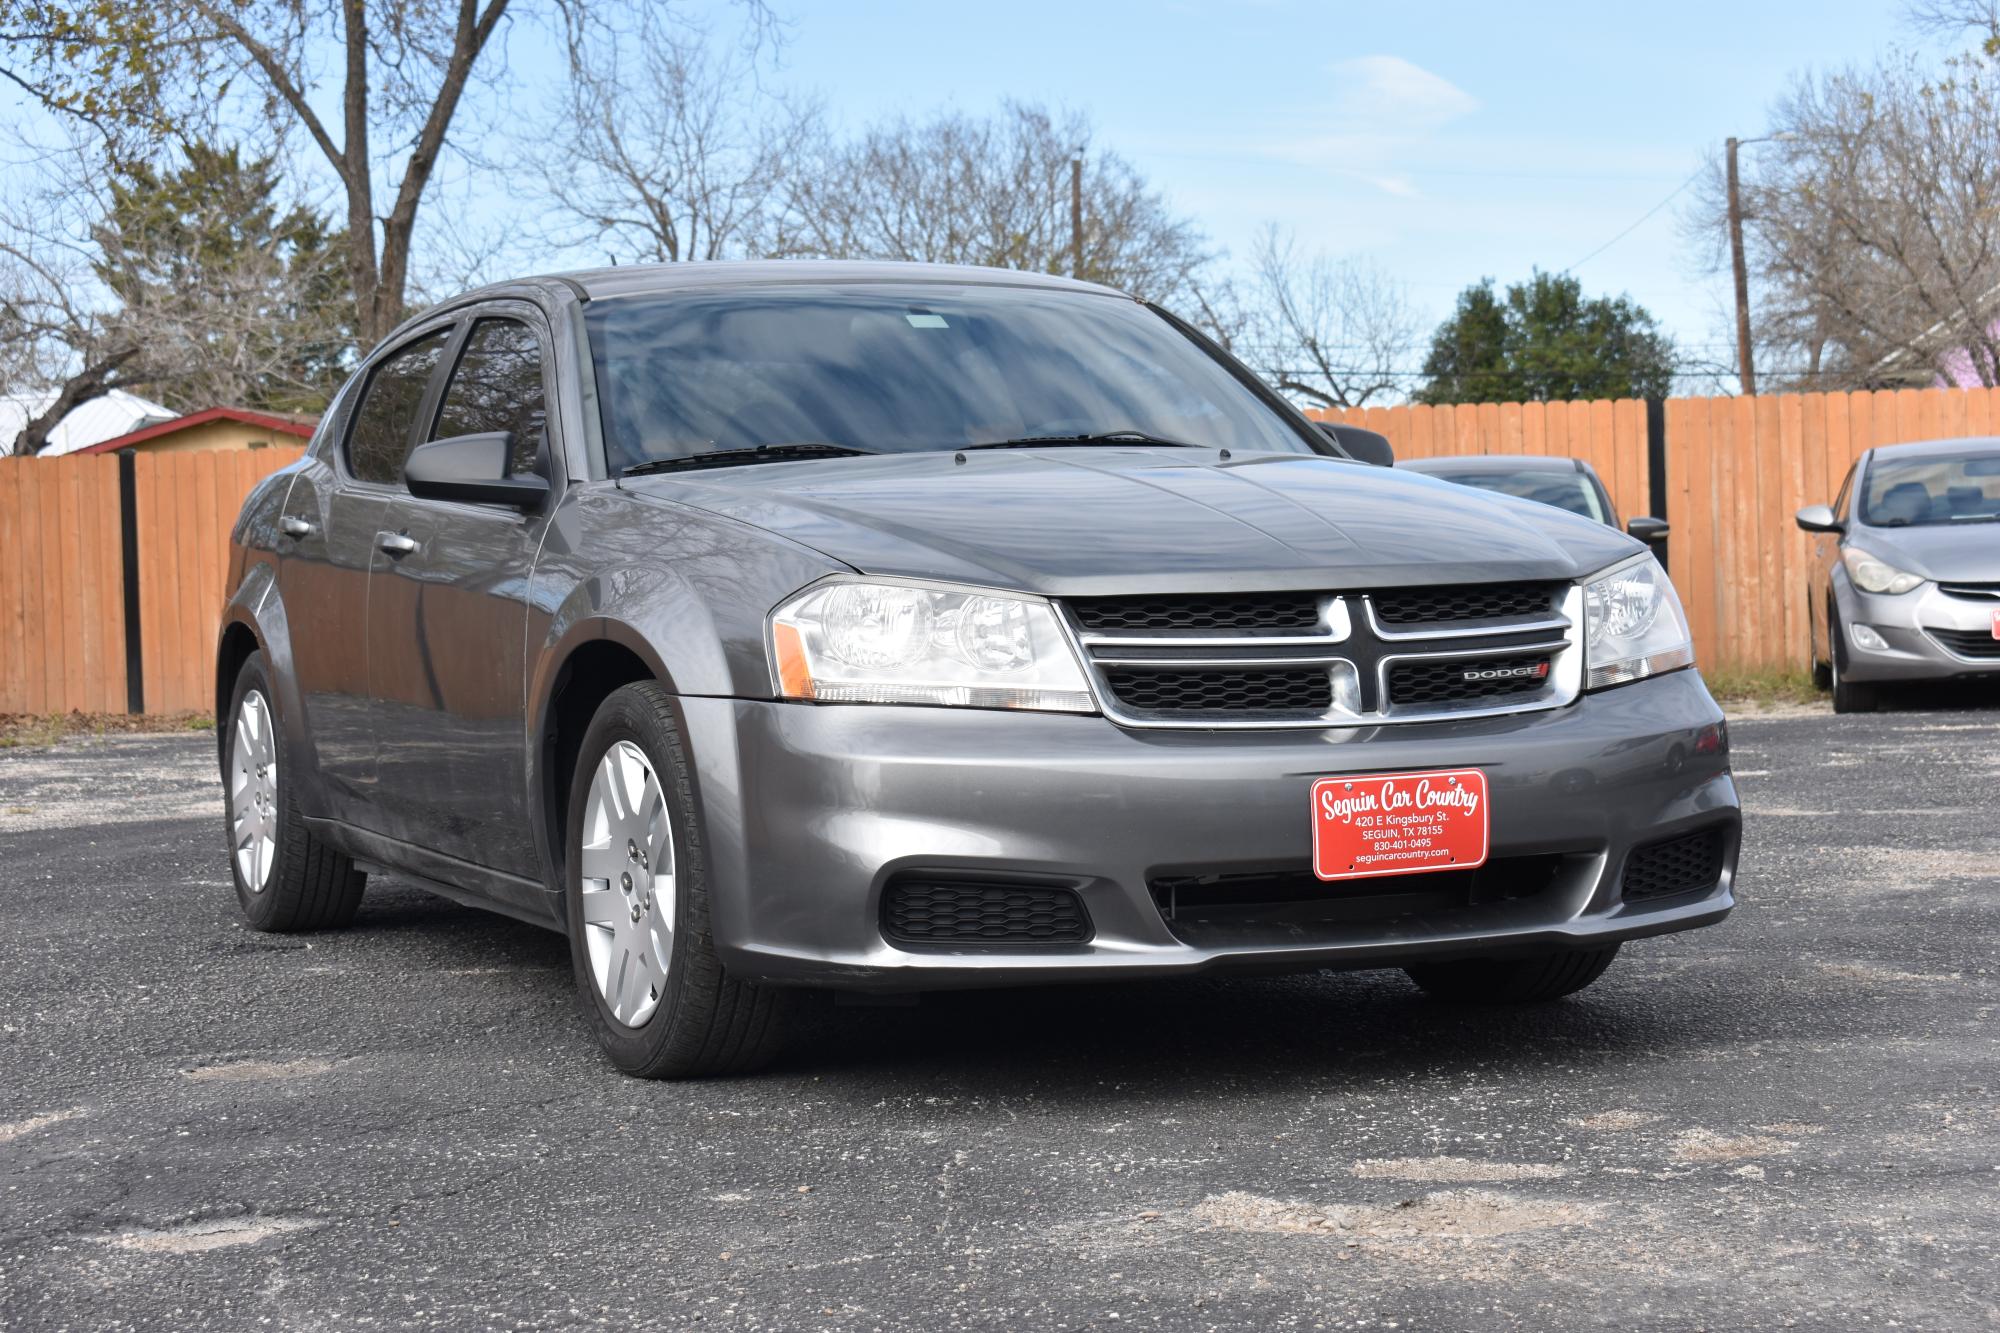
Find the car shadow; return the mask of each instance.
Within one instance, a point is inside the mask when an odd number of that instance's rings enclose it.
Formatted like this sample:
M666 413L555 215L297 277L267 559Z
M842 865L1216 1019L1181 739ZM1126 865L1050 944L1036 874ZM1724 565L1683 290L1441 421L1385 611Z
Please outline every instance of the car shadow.
M1005 1097L1030 1093L1095 1103L1170 1094L1184 1098L1212 1085L1220 1095L1315 1081L1354 1082L1480 1072L1503 1078L1556 1065L1575 1069L1680 1051L1741 1046L1771 1035L1752 1006L1717 1006L1696 986L1663 986L1641 974L1646 960L1635 954L1619 961L1591 991L1543 1005L1485 1008L1432 1001L1394 969L1225 976L926 993L912 1002L856 1002L827 991L796 992L794 1028L781 1055L759 1079L812 1080L817 1094L860 1098L937 1093ZM568 942L546 929L456 904L387 878L372 887L352 930L354 946L388 963L465 972L541 973L532 984L570 990ZM531 1040L591 1042L587 1026L564 1007L527 1021L562 1023L567 1031L532 1034Z

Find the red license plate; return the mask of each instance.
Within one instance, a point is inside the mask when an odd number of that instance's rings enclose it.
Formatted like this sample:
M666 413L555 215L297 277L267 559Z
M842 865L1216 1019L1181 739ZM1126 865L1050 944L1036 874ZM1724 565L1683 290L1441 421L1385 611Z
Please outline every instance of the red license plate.
M1995 640L2000 640L2000 610L1995 610L1993 614L1992 629L1992 634Z
M1478 867L1488 856L1489 807L1485 774L1478 769L1466 769L1319 779L1311 791L1315 874L1322 880L1334 881Z

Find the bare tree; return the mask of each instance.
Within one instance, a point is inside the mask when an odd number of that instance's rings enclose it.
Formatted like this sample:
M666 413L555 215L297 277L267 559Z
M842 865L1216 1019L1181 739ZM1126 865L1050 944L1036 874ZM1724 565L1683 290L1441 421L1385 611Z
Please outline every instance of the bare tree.
M1212 257L1193 222L1175 214L1129 162L1111 150L1094 147L1091 123L1077 113L1058 116L1042 106L1010 102L991 118L944 112L922 122L902 118L873 126L848 141L820 135L788 183L785 212L772 244L776 253L985 265L1066 274L1072 273L1072 160L1082 159L1082 277L1123 288L1147 299L1180 304Z
M1295 236L1267 223L1254 244L1249 270L1254 300L1237 351L1247 355L1262 376L1281 391L1325 407L1356 407L1397 393L1421 344L1421 331L1404 289L1379 269L1364 262L1301 253Z
M115 152L130 153L135 135L143 157L188 113L241 76L262 94L257 107L266 118L302 128L331 168L344 198L348 277L356 299L360 337L372 343L402 319L417 215L476 67L492 43L510 0L181 0L165 6L133 0L0 0L0 30L11 53L0 72L51 108L100 129ZM321 116L319 58L338 51L337 121ZM377 198L378 180L388 184L386 209Z
M755 78L756 49L714 44L706 35L647 8L632 30L598 35L581 46L572 79L554 114L543 178L557 222L553 241L564 246L592 242L614 253L656 263L765 254L773 245L774 209L807 141L812 111L760 93Z
M1777 377L1822 388L1929 382L1941 373L1987 385L2000 384L2000 116L2000 66L1973 56L1956 57L1934 71L1905 54L1869 68L1802 76L1773 111L1777 141L1761 145L1743 190L1746 245L1754 275L1754 338L1783 368ZM1711 239L1711 260L1720 260L1724 217L1720 184L1711 183L1691 218Z
M45 162L40 187L0 207L0 364L9 390L45 393L49 401L8 444L17 453L40 453L54 427L75 407L118 388L142 391L183 410L223 403L316 411L343 370L352 345L352 312L340 263L339 240L310 209L279 207L269 160L244 161L236 151L190 146L171 170L140 163L112 169L85 143Z

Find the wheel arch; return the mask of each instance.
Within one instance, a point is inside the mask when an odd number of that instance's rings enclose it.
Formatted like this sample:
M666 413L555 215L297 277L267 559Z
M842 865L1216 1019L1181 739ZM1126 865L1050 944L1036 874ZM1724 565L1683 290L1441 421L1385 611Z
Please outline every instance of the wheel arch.
M532 786L536 809L536 825L550 888L559 893L568 882L565 855L570 789L584 734L606 698L624 685L652 681L673 690L671 674L643 636L620 621L604 619L579 623L556 653L536 718Z

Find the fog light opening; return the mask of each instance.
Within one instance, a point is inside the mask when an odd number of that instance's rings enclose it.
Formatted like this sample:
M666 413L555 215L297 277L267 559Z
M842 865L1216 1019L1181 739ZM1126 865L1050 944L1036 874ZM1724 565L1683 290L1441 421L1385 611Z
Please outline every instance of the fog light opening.
M1877 630L1869 625L1856 623L1850 627L1850 637L1855 647L1863 651L1884 652L1891 650L1889 644Z

